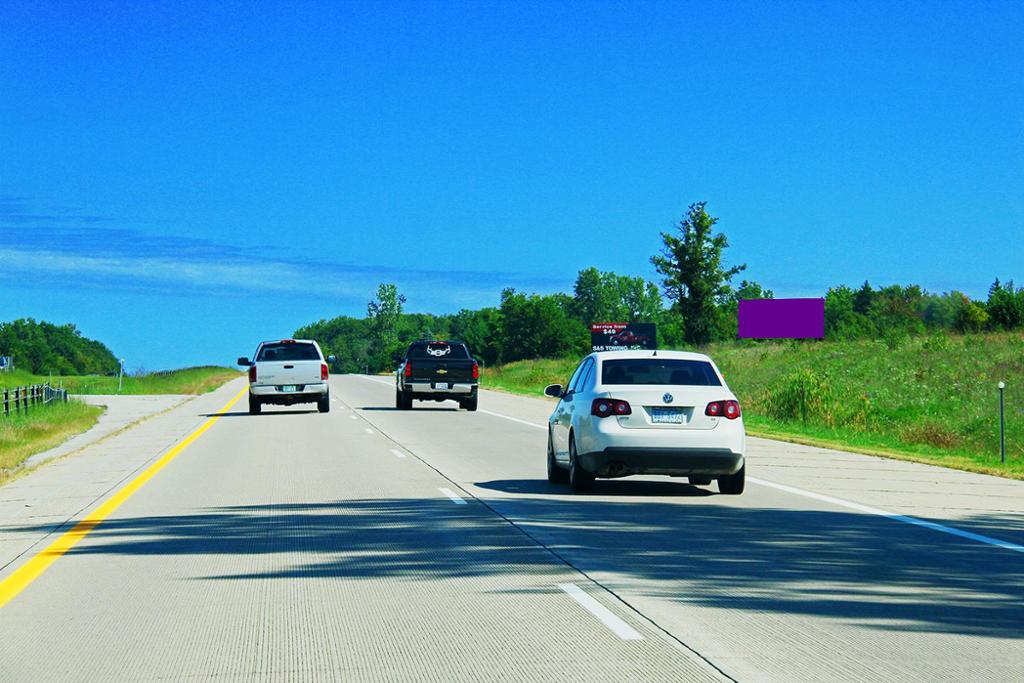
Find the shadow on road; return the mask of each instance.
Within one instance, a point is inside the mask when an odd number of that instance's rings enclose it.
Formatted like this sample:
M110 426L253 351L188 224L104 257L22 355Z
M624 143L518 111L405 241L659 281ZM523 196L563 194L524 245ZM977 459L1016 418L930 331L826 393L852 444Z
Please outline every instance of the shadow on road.
M600 482L596 496L499 498L487 503L570 562L589 572L615 571L626 580L646 581L638 590L662 599L723 609L811 615L852 623L867 629L937 632L1019 638L1024 627L1024 556L858 512L741 507L742 499L719 497L701 502L708 492L682 483ZM194 577L198 580L308 580L322 576L372 580L390 576L413 581L557 569L550 555L477 504L455 509L447 499L369 499L211 508L191 515L109 518L70 551L70 555L237 556L267 556L264 561L238 560L230 566L266 569ZM513 480L482 483L482 487L508 492L565 492L544 482ZM601 500L600 495L628 494L681 494L680 502ZM996 525L995 520L976 519L973 523Z
M258 418L270 416L277 416L300 415L319 412L315 409L311 410L286 410L264 411L257 415L253 415L246 411L236 411L220 413L214 413L200 414L199 417L247 417Z
M590 496L666 496L699 497L716 495L714 484L704 487L690 485L684 480L643 481L624 479L599 479L595 481L592 493L585 494L574 493L568 485L557 485L541 479L498 480L474 483L477 487L509 493L560 495L574 495L583 498Z
M369 411L394 412L458 412L459 408L455 407L427 406L415 406L409 411L401 411L395 407L381 406L364 406L358 408L358 410Z

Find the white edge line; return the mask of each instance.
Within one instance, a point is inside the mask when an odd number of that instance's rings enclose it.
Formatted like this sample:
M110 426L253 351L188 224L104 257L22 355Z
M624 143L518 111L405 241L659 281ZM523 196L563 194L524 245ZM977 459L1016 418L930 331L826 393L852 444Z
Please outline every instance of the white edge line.
M547 429L546 427L541 425L517 418L482 409L478 409L478 412L501 418L539 429Z
M467 503L465 500L447 488L440 488L439 490L453 502L458 505L466 505Z
M564 583L557 586L588 611L596 617L606 626L623 640L644 640L643 636L574 583Z
M900 522L955 536L1012 551L1024 553L1024 546L928 521L880 509L809 491L748 476L747 481L755 484L769 487L793 494L810 498ZM539 429L547 429L547 427L502 414L480 409L478 412L501 418ZM380 383L390 384L390 382L364 376L363 378Z
M527 426L539 429L547 429L547 427L525 420L498 413L483 409L479 409L478 412L518 423ZM385 384L390 386L392 382L376 378L363 375L358 375L366 380L381 384Z
M406 455L400 451L396 449L391 449L391 453L397 457L402 459L406 458Z
M855 510L868 514L880 516L896 521L933 530L943 533L1018 552L1024 552L1024 546L1005 541L905 515L899 514L849 501L777 483L750 477L746 477L749 482Z

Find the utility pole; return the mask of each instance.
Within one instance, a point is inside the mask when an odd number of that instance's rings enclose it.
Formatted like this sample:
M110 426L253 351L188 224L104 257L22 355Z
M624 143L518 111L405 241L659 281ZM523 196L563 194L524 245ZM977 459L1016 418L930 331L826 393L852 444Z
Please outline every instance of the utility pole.
M119 363L119 377L118 392L120 393L122 389L123 378L124 370L124 366L125 360L122 358Z

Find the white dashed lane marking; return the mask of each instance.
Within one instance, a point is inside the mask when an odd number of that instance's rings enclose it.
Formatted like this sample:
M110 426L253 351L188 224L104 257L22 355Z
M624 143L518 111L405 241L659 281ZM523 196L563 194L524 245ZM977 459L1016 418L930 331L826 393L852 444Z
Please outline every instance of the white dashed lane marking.
M446 487L438 489L453 502L458 505L467 505L466 501Z
M575 584L571 583L559 584L559 588L570 596L579 604L596 617L606 626L623 640L644 640L643 636Z

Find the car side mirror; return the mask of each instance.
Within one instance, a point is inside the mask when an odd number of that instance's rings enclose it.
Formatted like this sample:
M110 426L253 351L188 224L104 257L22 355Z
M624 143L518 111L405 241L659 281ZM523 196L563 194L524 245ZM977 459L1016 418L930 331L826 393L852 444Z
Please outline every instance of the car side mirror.
M250 366L253 364L245 357L239 357L237 360L237 365L242 366Z
M544 394L550 397L561 398L563 394L563 388L561 384L552 384L545 387Z
M327 360L328 363L335 363L337 359L335 355L331 354L333 355L328 355Z

